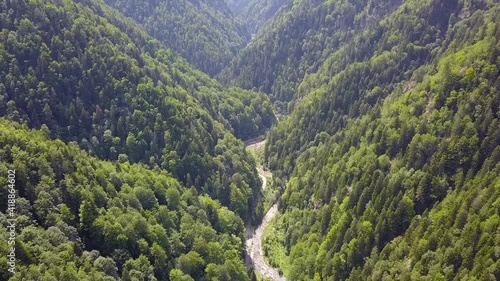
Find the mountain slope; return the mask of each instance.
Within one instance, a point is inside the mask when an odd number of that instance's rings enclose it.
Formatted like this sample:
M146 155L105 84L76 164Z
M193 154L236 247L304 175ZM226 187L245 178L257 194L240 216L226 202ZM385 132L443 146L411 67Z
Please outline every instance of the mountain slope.
M238 17L247 28L251 34L258 34L261 29L269 22L272 21L273 17L277 14L278 10L288 1L286 0L268 0L264 1L260 0L252 0L247 2L242 9L237 13Z
M153 37L163 42L173 50L199 69L212 76L218 73L236 54L249 40L249 36L245 28L237 22L224 0L169 0L165 1L145 0L141 1L131 0L105 0L105 2L139 23Z
M296 88L307 73L314 73L326 58L332 53L346 44L355 34L379 21L401 4L402 0L380 1L368 1L363 0L353 1L338 0L334 1L286 1L279 11L264 30L257 37L252 44L242 50L226 69L220 75L220 80L249 89L256 88L270 95L272 101L277 101L276 106L286 113L288 104L294 97Z
M6 176L0 179L3 188L13 183L17 195L14 213L16 220L16 272L12 277L8 270L6 242L0 246L1 280L178 280L185 280L233 277L237 280L249 280L241 256L243 248L244 224L239 216L205 195L197 195L193 188L186 188L164 170L150 170L139 164L120 163L104 161L89 156L74 144L67 145L59 140L49 140L46 131L30 131L25 127L0 118L0 174L6 175L13 172L15 183L8 182ZM10 216L6 204L1 204L0 221L5 226ZM8 189L1 188L0 199L7 203ZM10 234L3 226L0 230L0 237L7 240Z
M16 248L18 271L11 280L247 280L253 271L243 266L244 222L255 223L261 218L264 204L280 192L279 216L264 233L262 253L291 280L500 280L500 4L498 0L394 0L230 1L234 9L246 5L240 17L256 8L256 14L243 20L259 31L253 41L234 58L247 39L223 0L140 1L118 0L0 0L0 174L16 174L0 178L0 200L7 203L11 187L16 189ZM242 142L261 134L273 125L266 137L263 165L273 171L272 186L263 201L254 157L246 152ZM175 53L191 52L182 54L214 76L231 57L233 62L217 76L224 84L248 88L226 87L195 68ZM7 245L3 243L0 247L0 280L8 278ZM7 226L11 210L0 203L0 224ZM289 113L275 125L271 101L279 113ZM10 234L3 226L0 235L6 241Z
M433 70L424 66L436 62L448 48L452 51L466 43L464 40L472 40L474 32L480 29L479 24L468 32L456 33L463 23L456 20L465 13L471 13L484 6L479 4L465 8L463 3L453 2L444 5L439 1L427 1L419 5L410 1L401 6L391 15L365 31L356 34L346 45L330 55L316 73L309 75L294 93L297 99L293 107L293 113L276 130L270 144L277 143L277 147L272 147L273 155L269 155L268 160L271 167L290 173L298 154L310 145L314 145L316 137L322 132L332 135L343 128L349 119L367 114L391 92L403 83L410 88L416 79ZM284 139L294 140L293 146L285 145Z
M239 15L244 7L247 5L250 0L225 0L225 1L227 5L231 10L234 15Z
M92 155L105 159L143 163L168 170L184 183L221 200L224 205L234 207L242 217L246 217L249 206L260 187L254 161L246 152L241 141L237 140L227 129L242 137L253 137L272 123L273 117L269 101L263 94L235 89L226 90L205 75L192 69L187 63L146 35L133 23L99 1L63 2L55 1L2 1L2 27L0 55L0 115L16 121L25 122L31 127L38 128L45 125L53 138L59 138L66 142L75 141Z
M280 265L290 280L496 280L500 278L500 264L497 248L500 229L498 207L500 132L499 84L500 24L498 20L500 5L491 1L466 2L408 1L379 24L354 37L346 47L331 55L317 73L306 79L298 89L296 106L290 116L271 130L266 149L267 164L277 171L274 182L286 186L280 205L283 215L275 224L278 233L265 239L272 263Z

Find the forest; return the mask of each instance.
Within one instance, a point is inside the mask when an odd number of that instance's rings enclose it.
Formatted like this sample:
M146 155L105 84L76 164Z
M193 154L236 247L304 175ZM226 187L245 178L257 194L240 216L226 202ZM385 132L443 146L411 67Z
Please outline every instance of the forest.
M308 280L323 281L352 280L500 280L500 2L496 0L311 0L141 0L0 0L0 225L0 280L124 280L129 281L176 280ZM261 255L276 276L268 277L249 255L247 245L258 227L263 228ZM9 224L15 215L15 273L9 272ZM15 187L15 210L7 204ZM262 220L272 205L273 217Z
M259 219L255 212L261 181L255 168L255 161L245 150L242 141L259 135L272 125L275 119L269 99L264 93L224 86L190 65L166 46L143 31L140 26L100 1L1 1L0 90L0 113L2 117L1 157L2 175L15 168L19 195L18 210L19 251L26 250L19 262L20 270L11 280L67 280L102 279L143 280L208 279L231 280L231 276L242 276L240 280L247 280L248 276L243 263L244 221ZM8 278L4 253L7 249L6 243L2 248L2 281ZM6 181L3 176L0 198L7 203ZM193 250L195 239L204 250ZM210 260L208 247L212 247L214 260ZM55 244L39 243L52 240L54 234ZM2 215L7 206L2 203ZM218 223L219 213L224 222ZM170 206L167 199L175 201Z
M315 74L307 76L297 89L292 113L271 130L266 148L266 162L281 182L283 193L280 204L283 214L274 224L280 235L269 235L267 245L272 263L279 266L291 280L498 280L500 276L500 262L498 253L500 242L500 180L499 71L500 38L499 5L485 2L469 5L459 2L443 5L438 1L407 1L382 22L353 37L352 43L359 48L341 48L328 58ZM448 14L449 21L436 21L432 14ZM417 33L415 26L422 27Z
M120 276L122 280L187 280L206 278L249 280L240 256L243 247L244 225L240 216L207 195L199 192L193 187L186 187L165 170L151 170L141 164L120 163L100 160L81 150L76 143L65 144L59 140L50 140L46 131L32 131L21 125L4 121L0 122L1 165L2 173L9 169L15 169L19 191L17 224L22 230L16 241L17 255L21 264L25 264L10 280L115 280ZM2 279L6 280L8 276L6 257L1 255ZM7 229L1 228L1 236L5 237ZM6 187L7 181L2 178L2 185ZM2 244L2 252L6 251Z
M121 12L126 16L131 18L144 27L150 36L163 42L198 69L212 76L220 72L223 67L236 55L237 51L246 45L250 38L250 34L244 25L239 22L223 0L167 0L163 1L153 0L142 1L130 0L104 0L107 4Z

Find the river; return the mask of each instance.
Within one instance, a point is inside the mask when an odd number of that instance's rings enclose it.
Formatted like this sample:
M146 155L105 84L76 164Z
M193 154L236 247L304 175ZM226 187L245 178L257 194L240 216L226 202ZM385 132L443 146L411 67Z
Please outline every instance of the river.
M271 266L265 261L262 249L262 238L264 230L269 223L278 213L278 206L276 202L268 211L261 222L256 229L252 229L249 223L247 224L246 233L247 240L246 245L247 258L246 261L247 265L253 265L255 272L264 278L264 279L276 281L286 281L287 279L279 273L278 269ZM258 173L262 180L262 191L267 187L267 180L266 176L269 176L269 172L265 172L263 169L258 169ZM250 145L260 146L264 144L265 140L258 142Z

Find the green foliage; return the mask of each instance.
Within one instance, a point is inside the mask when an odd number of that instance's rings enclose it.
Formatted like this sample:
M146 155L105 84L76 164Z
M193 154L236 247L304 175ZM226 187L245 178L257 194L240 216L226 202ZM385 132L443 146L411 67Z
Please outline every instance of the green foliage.
M229 132L242 139L254 137L271 126L274 120L270 102L264 94L235 88L224 89L216 81L197 71L158 42L145 35L138 26L98 0L79 2L46 0L24 1L1 1L0 68L0 115L12 120L26 123L33 128L43 128L48 135L66 142L75 141L91 155L103 159L146 163L149 167L167 169L185 184L219 198L227 207L230 203L229 197L224 199L223 190L231 185L233 176L241 174L241 196L252 203L252 194L258 191L260 183L251 158L244 150L243 144L234 138ZM156 204L152 197L139 189L134 196L145 209L150 209ZM52 204L43 194L36 206ZM233 154L239 155L235 161Z
M288 181L280 206L284 214L277 225L279 234L271 242L269 250L271 262L278 265L284 260L290 261L285 272L290 279L297 280L490 280L499 279L499 257L495 252L499 230L497 223L498 182L500 173L496 151L500 151L499 107L498 98L500 86L498 57L500 53L498 16L500 5L485 1L466 5L461 1L443 5L438 1L408 1L380 23L354 36L350 42L357 48L341 49L331 54L317 73L305 79L296 93L301 96L291 114L270 131L266 151L266 164L276 170L275 181ZM410 31L420 26L418 34Z
M288 112L288 103L294 99L296 88L307 74L315 72L328 57L332 53L341 48L349 48L349 40L358 32L375 24L393 11L402 1L398 0L386 1L372 1L360 0L356 1L336 0L334 1L253 1L248 4L249 12L245 16L250 25L256 24L258 29L259 22L266 19L268 13L277 13L260 32L249 46L241 51L238 55L220 75L221 80L248 89L257 89L270 95L272 101L276 101L275 105L279 112Z
M212 76L218 73L250 39L245 27L238 23L223 0L200 1L188 0L169 0L163 1L153 0L141 1L129 0L125 1L111 0L103 0L108 4L140 24L153 37L164 43L194 66Z
M16 169L17 210L18 234L16 244L18 260L17 273L9 280L119 280L167 280L181 270L180 281L191 278L204 279L208 262L216 266L218 272L223 270L247 280L242 258L244 230L242 218L206 195L197 196L192 188L186 188L164 170L149 170L144 165L103 161L87 155L73 143L68 145L58 140L49 140L42 131L30 131L25 127L0 118L0 173L6 175L9 169ZM7 201L5 176L1 181L0 200ZM7 223L5 215L6 205L1 205L0 220L2 226ZM1 227L0 236L7 242L7 228ZM3 245L0 249L2 256L6 256L7 249Z
M269 24L282 6L288 1L286 0L248 0L244 5L241 4L237 7L232 9L238 17L252 34L256 34L266 26L266 24ZM227 0L227 2L236 1L234 0ZM248 43L252 44L253 42Z
M258 35L219 73L249 38L222 0L132 1L0 0L0 142L0 174L16 169L18 271L10 280L249 280L243 261L245 222L257 223L267 205L279 196L281 215L266 232L263 251L273 266L279 266L290 280L500 280L500 185L500 59L499 1L377 0L259 1L227 0L242 22ZM274 124L273 106L278 112L291 114L270 130L263 152L263 167L273 170L273 186L259 202L261 182L255 169L256 159L246 152L242 141L262 134ZM7 279L6 248L0 244L0 279ZM226 88L179 57L173 52L227 84L252 89ZM0 178L0 201L6 202L7 179ZM0 205L0 224L6 225L6 205ZM0 236L4 241L9 234L3 226ZM114 6L132 20L104 3Z

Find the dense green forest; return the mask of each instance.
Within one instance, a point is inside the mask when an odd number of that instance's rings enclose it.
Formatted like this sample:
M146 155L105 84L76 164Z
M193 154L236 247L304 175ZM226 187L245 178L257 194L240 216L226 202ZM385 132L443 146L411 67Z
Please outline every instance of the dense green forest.
M236 88L225 88L204 73L195 69L166 46L149 36L134 22L100 1L66 1L62 0L14 1L0 1L0 115L9 120L0 120L0 163L3 175L15 168L18 192L17 209L17 238L18 272L11 280L211 280L248 280L248 273L243 264L244 220L256 220L261 215L255 212L261 183L255 168L255 160L245 151L242 141L259 135L272 125L274 117L270 102L265 94ZM2 244L2 281L9 277L5 256L8 244ZM7 177L3 177L0 198L7 203ZM6 205L2 203L2 225L6 224ZM10 234L2 227L2 238ZM40 129L33 133L27 128Z
M0 170L3 176L7 171L14 168L16 176L16 186L21 197L17 199L17 226L20 230L16 242L18 261L17 272L10 280L140 280L214 280L249 280L241 257L244 237L244 223L237 214L206 195L199 194L196 189L186 187L164 170L157 169L151 170L141 164L135 164L104 161L90 156L79 148L76 143L65 144L59 140L49 140L47 131L29 131L26 127L0 119ZM0 279L7 280L10 274L7 270L7 245L3 242L0 246ZM0 231L1 241L7 241L8 233L3 226ZM2 189L0 200L7 203L7 193ZM0 179L1 186L8 186L7 177ZM0 221L5 225L6 215L1 214ZM7 207L2 203L2 212Z
M451 1L407 1L378 24L354 36L347 46L333 53L313 76L307 77L297 90L297 101L290 116L271 130L265 159L285 188L280 204L283 214L275 223L280 235L271 235L267 238L267 247L272 263L281 266L290 280L498 280L500 276L500 204L500 102L499 98L500 6L490 1Z
M288 103L294 98L295 90L298 85L307 74L314 73L326 58L332 53L343 46L348 46L347 42L356 32L360 32L367 27L377 23L400 4L402 0L383 1L379 0L364 0L350 1L344 0L326 1L316 0L314 1L286 1L281 4L281 8L249 47L244 49L240 53L220 75L220 79L225 82L249 89L257 89L269 94L277 109L282 112L288 112Z
M224 0L231 11L232 11L233 15L238 15L243 10L250 0Z
M8 273L8 243L0 243L0 280L262 280L258 268L245 253L245 239L252 238L250 226L260 224L266 208L277 202L279 213L264 230L262 255L289 280L500 280L500 4L498 0L306 0L143 0L0 0L0 225L0 240L9 240L9 174L15 169L16 207L16 274ZM245 149L244 142L254 145L252 154Z
M235 183L234 194L245 207L247 199L254 197L260 186L253 159L246 154L242 143L229 133L244 138L256 136L274 121L270 102L264 94L232 88L226 90L202 73L195 70L159 43L148 37L130 22L98 1L88 5L66 1L2 1L2 45L0 57L0 114L12 120L25 123L34 128L46 127L52 137L67 141L75 141L92 155L104 159L145 163L153 168L158 166L169 171L186 184L220 199L227 206L231 205L231 195L223 189ZM248 208L241 207L239 213L244 216ZM127 34L120 29L128 29Z
M242 3L237 6L237 8L233 8L237 16L237 20L241 22L246 26L248 31L255 36L264 32L258 33L267 23L271 22L274 16L279 10L288 0L249 0L244 4Z
M153 0L103 0L114 7L125 15L134 19L153 37L163 42L174 51L199 69L212 76L216 74L236 55L237 51L246 45L250 38L249 34L245 26L239 23L224 0L167 0L163 1Z

